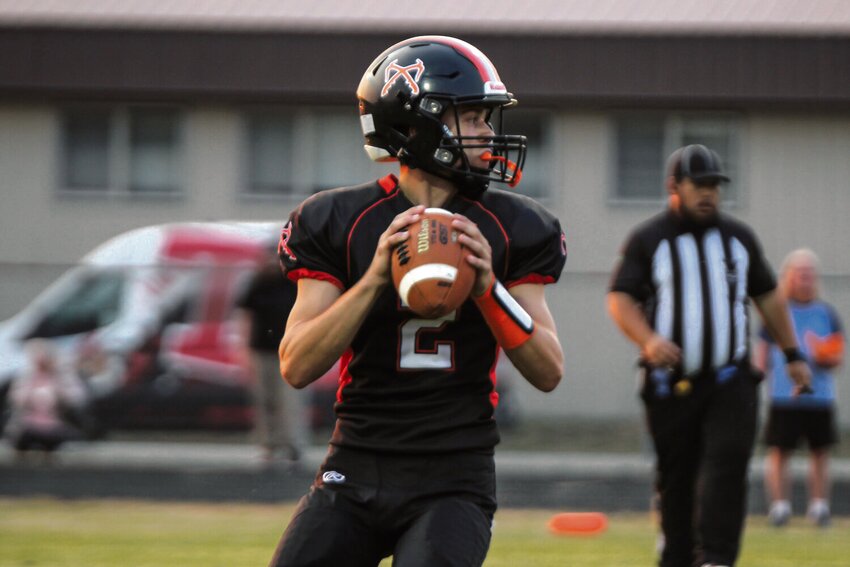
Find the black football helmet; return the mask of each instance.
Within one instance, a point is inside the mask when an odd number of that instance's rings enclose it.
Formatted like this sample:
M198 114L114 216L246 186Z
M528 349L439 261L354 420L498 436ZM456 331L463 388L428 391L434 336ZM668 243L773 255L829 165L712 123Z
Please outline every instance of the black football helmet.
M502 109L516 105L517 101L501 81L495 68L488 58L475 47L461 40L443 36L421 36L408 39L391 47L375 59L365 72L357 90L366 153L375 161L399 160L402 164L423 170L454 182L464 194L477 198L494 181L504 182L514 187L520 180L528 143L524 135L465 136L460 130L456 136L441 119L446 111L455 112L456 124L460 124L459 111L469 106L490 108L488 122L495 120L500 130ZM491 166L485 169L472 167L463 150L480 148Z

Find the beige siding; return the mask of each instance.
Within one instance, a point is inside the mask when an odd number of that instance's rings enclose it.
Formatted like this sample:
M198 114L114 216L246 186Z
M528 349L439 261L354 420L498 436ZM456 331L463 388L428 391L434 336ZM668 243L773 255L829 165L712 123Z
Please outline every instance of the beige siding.
M298 201L276 200L271 203L239 198L240 116L234 110L213 108L187 109L182 126L184 193L173 197L149 197L120 194L88 196L57 194L58 136L57 110L47 106L6 106L0 108L0 190L5 204L0 209L3 237L0 241L0 262L41 263L64 263L75 260L106 239L131 228L173 221L239 219L264 220L283 219Z
M0 193L4 200L0 212L0 318L10 316L49 283L63 267L113 235L134 227L171 221L229 219L282 220L297 203L297 199L263 201L239 196L242 125L239 110L225 106L186 107L183 128L185 193L169 199L134 198L126 195L84 198L56 195L57 110L49 105L0 105ZM557 190L550 203L567 232L569 259L560 284L546 290L567 357L565 382L553 394L543 395L522 384L516 388L523 410L542 416L566 415L602 418L638 417L641 409L635 397L635 350L618 332L605 313L605 294L611 269L627 233L636 224L661 209L662 204L634 206L613 205L609 198L614 180L611 123L607 114L594 112L560 113L555 124L556 159L551 171ZM754 226L762 240L769 260L776 266L788 250L803 245L813 248L824 258L824 292L850 325L850 226L850 116L756 115L745 120L741 201L731 212ZM843 424L850 424L850 393L842 391L841 416ZM847 369L838 378L842 384L848 381Z
M12 106L0 107L0 192L3 198L0 214L2 233L0 240L0 257L1 261L30 262L62 262L63 256L50 252L51 242L57 235L55 203L51 189L53 184L53 141L51 116L47 108Z
M749 190L752 204L750 218L762 236L768 257L777 262L790 250L802 246L811 246L822 258L824 272L828 274L850 275L850 222L850 115L834 116L796 117L768 116L753 118L751 127L752 139L750 145L751 165Z

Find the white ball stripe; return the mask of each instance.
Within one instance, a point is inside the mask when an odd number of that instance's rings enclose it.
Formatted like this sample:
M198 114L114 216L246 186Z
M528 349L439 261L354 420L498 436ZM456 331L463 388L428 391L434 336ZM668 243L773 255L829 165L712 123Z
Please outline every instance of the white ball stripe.
M414 268L402 277L398 287L399 294L405 305L409 305L408 298L409 292L413 285L422 281L434 279L450 282L454 282L457 275L457 269L447 264L435 263L431 263Z
M424 210L424 214L438 214L448 216L450 217L453 216L453 213L447 210L441 208L435 207L429 207Z

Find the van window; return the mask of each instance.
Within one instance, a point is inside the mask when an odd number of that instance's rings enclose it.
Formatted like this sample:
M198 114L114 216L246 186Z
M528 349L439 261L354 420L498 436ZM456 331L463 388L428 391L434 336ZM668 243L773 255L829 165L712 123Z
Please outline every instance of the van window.
M30 337L46 338L71 335L90 332L113 322L118 317L125 278L124 272L115 271L88 275L81 279L77 288L59 305L42 320Z

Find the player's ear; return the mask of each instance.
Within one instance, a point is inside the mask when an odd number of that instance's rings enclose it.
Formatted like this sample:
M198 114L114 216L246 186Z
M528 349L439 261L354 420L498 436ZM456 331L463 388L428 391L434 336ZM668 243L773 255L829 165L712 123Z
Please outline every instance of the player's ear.
M665 179L665 187L667 191L668 195L668 201L670 206L674 209L679 209L679 202L680 198L678 192L678 185L676 182L675 177L671 175Z
M676 180L674 176L671 175L666 177L665 182L665 187L668 193L668 195L672 196L677 194L677 185Z

